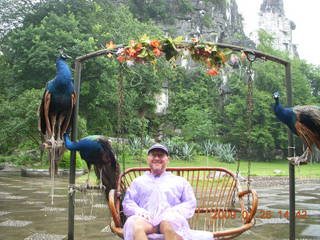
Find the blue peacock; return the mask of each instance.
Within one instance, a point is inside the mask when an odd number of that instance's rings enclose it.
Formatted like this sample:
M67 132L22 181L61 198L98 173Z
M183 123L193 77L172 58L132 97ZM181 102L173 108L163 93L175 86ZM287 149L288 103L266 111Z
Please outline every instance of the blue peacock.
M72 118L73 108L76 101L76 96L74 90L74 86L71 72L69 67L65 59L71 58L61 51L60 56L56 60L56 70L57 72L55 78L47 83L45 91L42 100L40 108L40 129L43 135L47 135L50 139L59 140L63 140L63 135L69 127Z
M88 181L92 165L94 165L95 174L99 180L100 178L100 184L103 184L106 188L106 194L112 189L116 188L116 182L118 178L120 171L119 163L116 159L114 152L107 138L103 136L99 135L94 135L88 136L84 138L77 142L72 142L69 137L68 133L64 134L64 139L65 145L67 149L72 150L79 151L81 158L85 160L87 164L89 171L88 177Z
M305 152L301 156L297 157L288 158L293 164L297 165L302 164L306 164L308 161L308 157L312 152L312 146L315 145L320 150L320 108L316 106L297 106L290 108L285 108L280 104L279 100L280 96L279 92L274 92L273 96L275 100L274 111L276 116L279 120L287 125L292 132L298 136L303 140L307 147Z
M49 149L50 167L54 169L55 174L57 174L58 167L58 163L64 151L63 140L63 135L70 127L70 123L72 122L73 114L73 110L76 100L76 95L74 91L74 86L71 71L65 59L71 58L60 49L60 55L56 60L56 74L55 78L47 83L44 92L39 110L39 129L43 135L44 141L43 146L45 149Z

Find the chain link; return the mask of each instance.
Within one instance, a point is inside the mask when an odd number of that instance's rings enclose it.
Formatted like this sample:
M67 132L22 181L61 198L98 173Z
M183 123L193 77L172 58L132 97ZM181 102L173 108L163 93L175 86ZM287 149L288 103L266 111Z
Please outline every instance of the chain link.
M251 54L247 54L247 58L249 61L249 65L246 72L248 77L247 80L248 89L247 92L247 124L248 140L247 145L248 143L248 148L250 151L251 141L251 136L250 138L252 127L253 107L253 75L252 64L255 60L255 56ZM247 190L250 190L251 186L251 159L249 156L248 163L247 184ZM247 209L250 210L249 208L251 205L250 198L250 194L248 194L247 205Z

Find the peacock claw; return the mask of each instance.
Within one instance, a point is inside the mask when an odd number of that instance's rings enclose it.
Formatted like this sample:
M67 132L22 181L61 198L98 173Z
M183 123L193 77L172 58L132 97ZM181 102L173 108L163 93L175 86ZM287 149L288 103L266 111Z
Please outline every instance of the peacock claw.
M43 150L51 150L52 148L52 144L49 140L40 145L40 149Z
M308 163L308 159L306 158L301 158L301 156L297 156L295 157L288 157L287 160L290 161L291 164L295 166L297 166L304 165Z
M60 147L64 146L64 141L59 139L59 140L56 141L56 146L59 147Z

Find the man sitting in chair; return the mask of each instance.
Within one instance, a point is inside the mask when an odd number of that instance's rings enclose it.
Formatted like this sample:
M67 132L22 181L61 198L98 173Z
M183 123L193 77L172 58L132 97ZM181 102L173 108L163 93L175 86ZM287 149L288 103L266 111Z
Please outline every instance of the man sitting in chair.
M124 213L128 218L125 223L123 231L125 240L141 240L154 239L162 234L165 240L191 240L190 228L187 220L193 216L196 206L196 199L192 188L188 181L182 177L177 176L165 171L169 162L168 149L164 146L160 144L155 144L148 149L147 162L150 168L150 172L147 172L143 175L135 179L127 190L122 204Z

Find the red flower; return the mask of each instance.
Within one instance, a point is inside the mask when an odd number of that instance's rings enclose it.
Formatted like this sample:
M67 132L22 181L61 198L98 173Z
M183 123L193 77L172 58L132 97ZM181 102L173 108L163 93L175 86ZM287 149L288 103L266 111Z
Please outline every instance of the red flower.
M155 40L151 41L150 45L155 48L159 48L160 46L160 41L158 40Z
M127 60L126 59L124 56L118 56L117 59L119 62L123 62Z
M214 76L219 75L219 72L217 68L215 67L212 68L208 71L207 72L208 75Z
M142 49L143 45L141 43L137 43L139 44L136 44L135 49L136 51L140 51Z
M160 56L161 55L161 51L157 48L155 48L154 47L153 52L155 55L156 56Z
M136 50L134 48L130 47L131 48L127 48L127 54L130 56L134 56L136 54Z

